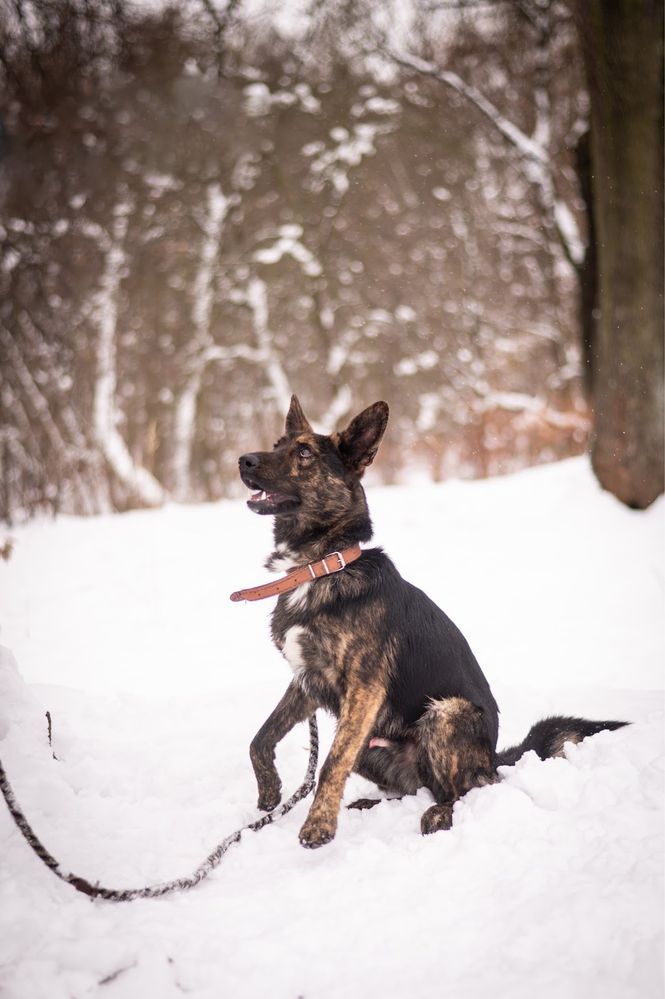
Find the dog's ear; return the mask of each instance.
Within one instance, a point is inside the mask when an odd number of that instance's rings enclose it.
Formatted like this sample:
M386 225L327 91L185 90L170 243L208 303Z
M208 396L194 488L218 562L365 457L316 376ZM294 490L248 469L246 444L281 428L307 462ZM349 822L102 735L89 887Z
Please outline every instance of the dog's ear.
M287 412L285 427L287 435L297 434L304 432L312 432L312 429L305 415L296 395L292 395L289 411Z
M347 468L359 475L363 473L365 468L371 464L376 454L388 421L389 407L385 402L379 401L370 406L354 418L346 429L340 433L333 435L333 439Z

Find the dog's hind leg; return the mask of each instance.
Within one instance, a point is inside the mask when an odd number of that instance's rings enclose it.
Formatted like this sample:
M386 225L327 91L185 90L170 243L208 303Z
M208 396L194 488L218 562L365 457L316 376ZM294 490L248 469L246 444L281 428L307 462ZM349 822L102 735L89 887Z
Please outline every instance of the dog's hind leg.
M421 817L421 832L426 834L451 827L454 803L472 788L495 782L498 778L495 770L493 749L486 727L483 711L464 698L453 697L433 701L418 723L418 767L422 782L433 794L435 802Z
M404 739L389 746L363 749L354 766L354 772L375 783L382 790L404 794L414 794L422 783L420 779L417 764L417 745L414 740Z
M258 807L263 810L272 811L281 801L281 782L274 762L276 746L295 725L309 717L319 705L308 696L296 682L292 681L278 704L252 741L250 748L250 757L256 777L259 792Z
M361 753L353 768L354 772L376 784L379 790L386 792L399 792L392 797L400 797L406 793L412 793L411 788L407 791L395 777L398 776L394 762L387 760L388 756L393 754L380 749L365 749ZM360 798L345 806L350 810L369 810L382 802L382 798ZM414 776L418 779L413 764L410 769L414 771Z
M360 754L353 768L354 772L376 784L380 790L390 793L394 797L415 794L421 783L416 762L416 743L411 739L401 739L382 747L367 747ZM350 809L368 809L379 803L382 799L363 798L346 806Z

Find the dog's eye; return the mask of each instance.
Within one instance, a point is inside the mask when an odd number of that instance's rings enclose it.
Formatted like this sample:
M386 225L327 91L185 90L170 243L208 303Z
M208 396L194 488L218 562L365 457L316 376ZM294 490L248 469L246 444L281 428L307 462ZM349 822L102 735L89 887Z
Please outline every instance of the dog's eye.
M307 458L311 457L313 453L309 447L305 445L301 445L298 450L298 453L301 458Z

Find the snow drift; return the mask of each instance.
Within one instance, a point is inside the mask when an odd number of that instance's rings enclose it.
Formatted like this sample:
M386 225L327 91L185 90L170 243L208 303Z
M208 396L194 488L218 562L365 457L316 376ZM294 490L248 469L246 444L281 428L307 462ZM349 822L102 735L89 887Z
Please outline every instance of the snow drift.
M483 997L490 991L509 998L571 996L648 999L662 994L662 851L663 719L662 673L663 500L645 514L632 513L597 488L585 461L574 460L500 480L368 491L379 537L406 576L428 591L463 628L493 686L502 711L501 746L521 739L535 719L553 712L625 718L634 724L567 748L566 757L542 762L529 753L494 786L473 791L456 806L453 830L423 839L417 831L428 796L385 802L371 812L342 811L337 839L322 851L303 851L296 838L307 804L233 848L210 879L189 894L125 904L93 903L56 880L26 847L5 808L0 809L0 989L10 999L108 996L285 997ZM269 528L238 504L224 503L82 520L39 521L16 531L16 556L0 570L1 640L14 651L0 653L0 753L21 804L40 837L65 868L111 886L132 887L189 873L224 835L255 817L255 790L247 753L248 742L289 680L288 668L268 643L269 605L235 607L227 601L231 590L261 581ZM277 755L286 793L301 782L307 762L307 731L304 725L286 738ZM372 785L353 776L344 800L373 793ZM446 554L444 572L429 564L433 548ZM53 746L47 739L46 709L53 718ZM324 753L332 726L322 718Z

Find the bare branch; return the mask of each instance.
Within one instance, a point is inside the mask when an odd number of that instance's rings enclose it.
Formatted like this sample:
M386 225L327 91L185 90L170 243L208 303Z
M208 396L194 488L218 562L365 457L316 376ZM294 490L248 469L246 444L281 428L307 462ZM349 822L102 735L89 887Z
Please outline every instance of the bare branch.
M502 114L497 107L476 88L466 82L456 73L442 69L433 63L410 54L402 54L384 50L384 54L403 67L432 78L450 87L470 101L499 132L517 152L523 161L527 178L539 188L543 205L554 227L559 244L567 260L574 269L578 269L584 258L585 248L575 218L566 204L557 196L552 175L549 151L542 141L549 141L549 126L542 114L550 112L546 103L540 98L537 109L535 138L527 134ZM541 89L538 94L543 97Z
M547 155L544 149L504 116L495 105L474 87L468 84L454 72L443 70L434 64L411 54L402 54L394 52L388 52L389 57L399 65L435 79L447 85L465 97L478 108L481 112L524 157L536 163L542 164L547 162Z
M223 12L219 11L215 5L214 0L200 0L215 28L215 50L217 62L217 71L218 77L223 77L225 73L225 37L241 0L228 0L227 5Z

